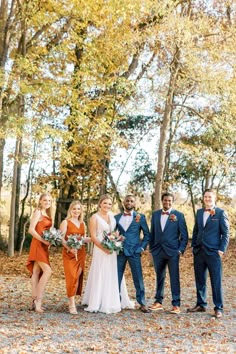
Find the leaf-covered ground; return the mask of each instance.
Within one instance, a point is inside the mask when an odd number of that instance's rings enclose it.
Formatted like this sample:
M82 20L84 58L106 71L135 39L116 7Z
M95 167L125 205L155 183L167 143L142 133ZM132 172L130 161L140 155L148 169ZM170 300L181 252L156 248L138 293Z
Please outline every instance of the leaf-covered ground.
M117 314L106 315L99 313L86 313L77 298L79 315L73 316L68 313L61 253L55 250L51 250L51 264L54 272L46 291L44 305L47 311L41 315L29 310L31 302L29 275L25 266L27 254L10 259L0 252L1 261L0 266L0 353L22 354L27 353L183 353L236 353L236 250L236 241L232 240L229 250L224 259L224 278L225 310L223 319L217 320L212 317L213 311L210 285L208 293L209 305L207 313L186 314L187 308L195 305L195 289L191 251L189 249L181 260L182 311L180 315L174 315L167 313L171 307L169 281L167 278L164 305L165 311L157 313L144 314L137 310L125 310ZM155 285L155 277L149 254L147 252L142 258L146 291L147 302L149 306L153 301ZM129 270L127 270L126 275L127 285L131 299L136 297ZM87 270L91 260L91 256L87 256Z

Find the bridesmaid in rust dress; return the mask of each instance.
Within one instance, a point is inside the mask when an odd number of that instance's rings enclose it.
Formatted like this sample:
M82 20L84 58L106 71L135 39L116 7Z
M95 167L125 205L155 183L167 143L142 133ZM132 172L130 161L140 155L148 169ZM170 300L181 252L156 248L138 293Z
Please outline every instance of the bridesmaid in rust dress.
M81 203L78 201L73 201L70 205L68 211L66 219L61 222L60 229L64 234L63 251L63 261L65 276L66 284L66 288L69 304L69 310L70 314L77 314L77 311L75 303L75 295L81 295L82 291L83 278L84 274L86 253L85 246L78 250L69 248L66 244L69 235L75 234L85 236L85 225L83 221L83 212ZM90 238L86 238L86 241L89 242ZM76 257L76 252L77 254L77 260Z
M39 313L44 312L42 308L42 300L44 293L45 288L48 281L52 273L49 261L49 254L48 250L49 242L44 240L42 237L43 232L48 229L52 226L51 209L51 196L47 193L43 193L39 199L38 205L36 209L33 214L29 228L29 232L33 237L31 243L28 260L27 263L27 267L31 273L32 296L33 300L32 309Z

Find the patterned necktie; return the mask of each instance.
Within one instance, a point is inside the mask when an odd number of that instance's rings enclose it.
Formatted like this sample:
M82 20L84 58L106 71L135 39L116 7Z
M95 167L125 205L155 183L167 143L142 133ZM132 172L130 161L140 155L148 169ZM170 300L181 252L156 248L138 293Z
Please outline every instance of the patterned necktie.
M122 215L127 216L131 216L131 213L125 213Z
M162 213L160 214L165 215L169 215L169 212L162 211Z

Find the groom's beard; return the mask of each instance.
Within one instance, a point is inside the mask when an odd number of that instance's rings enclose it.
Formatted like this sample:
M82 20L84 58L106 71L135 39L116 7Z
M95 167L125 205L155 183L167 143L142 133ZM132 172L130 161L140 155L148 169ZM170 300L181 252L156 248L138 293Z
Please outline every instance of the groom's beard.
M135 209L132 207L125 207L126 212L127 211L131 211Z

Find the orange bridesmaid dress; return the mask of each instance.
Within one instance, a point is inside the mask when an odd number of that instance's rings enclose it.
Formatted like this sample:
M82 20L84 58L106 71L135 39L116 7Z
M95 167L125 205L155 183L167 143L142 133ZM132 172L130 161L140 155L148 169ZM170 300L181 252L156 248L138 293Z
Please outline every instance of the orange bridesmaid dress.
M49 255L48 246L43 243L34 237L33 237L31 242L28 260L26 265L30 272L33 273L33 268L35 260L36 261L42 262L48 264L50 267L49 259ZM36 225L35 229L37 233L41 236L45 230L49 230L52 225L52 220L49 216L41 215L41 218Z
M70 297L77 295L81 295L82 291L83 279L84 274L85 264L86 253L85 246L81 246L83 247L77 251L77 261L75 255L70 252L67 252L67 249L64 247L62 252L66 284L67 296ZM67 240L69 235L73 234L77 234L84 235L85 233L85 226L83 222L81 223L79 228L72 222L69 220L67 220L67 231L65 236L65 240ZM79 277L79 268L82 268L82 271Z

